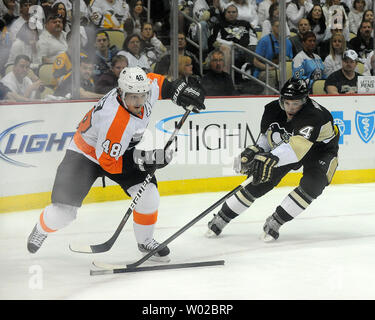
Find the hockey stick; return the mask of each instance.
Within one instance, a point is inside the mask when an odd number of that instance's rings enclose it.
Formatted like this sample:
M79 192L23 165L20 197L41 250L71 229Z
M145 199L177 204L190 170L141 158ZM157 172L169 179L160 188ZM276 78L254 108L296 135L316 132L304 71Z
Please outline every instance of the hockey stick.
M211 266L224 265L225 261L223 260L218 260L216 261L208 261L200 262L184 263L176 264L158 265L150 266L134 268L124 268L114 265L115 266L107 265L102 265L99 263L92 263L96 266L104 269L98 270L90 270L90 275L102 275L120 273L148 271L175 269L189 268L198 267Z
M164 248L172 241L200 220L217 207L224 202L230 197L252 182L254 177L250 176L243 182L216 202L199 215L184 226L162 243L156 248L151 251L142 258L135 262L127 265L127 268L120 268L123 269L138 269L137 267L147 260L158 251ZM124 272L129 272L127 271L121 271Z
M93 245L78 245L70 244L69 247L71 251L81 253L100 253L105 252L110 250L120 234L128 219L132 213L140 198L145 189L151 180L156 170L149 172L142 184L136 195L132 201L127 211L121 221L115 232L110 239L105 242L101 244ZM163 150L167 150L170 146L192 110L193 110L193 106L188 106L185 113L177 124L175 129L165 146Z

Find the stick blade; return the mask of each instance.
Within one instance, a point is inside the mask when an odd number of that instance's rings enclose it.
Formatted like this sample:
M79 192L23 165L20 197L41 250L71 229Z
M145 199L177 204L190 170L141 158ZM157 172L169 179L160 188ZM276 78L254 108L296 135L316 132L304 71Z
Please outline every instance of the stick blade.
M142 267L132 267L110 268L110 264L102 263L93 261L93 264L98 267L100 266L107 267L106 269L94 270L90 270L90 275L101 275L121 273L137 272L146 271L164 270L171 269L178 269L187 268L200 267L213 266L224 265L225 261L223 260L217 260L215 261L194 262L190 263L171 264L165 265L158 265ZM115 266L117 265L112 265Z
M106 251L110 250L111 246L108 246L107 242L102 244L97 245L77 244L70 244L69 247L71 251L78 253L87 253L89 254L106 252Z

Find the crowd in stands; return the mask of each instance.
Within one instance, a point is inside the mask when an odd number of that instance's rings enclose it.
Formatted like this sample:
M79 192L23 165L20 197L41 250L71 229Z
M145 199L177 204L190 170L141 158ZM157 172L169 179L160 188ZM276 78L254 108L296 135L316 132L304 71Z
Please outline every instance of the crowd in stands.
M191 85L203 86L207 96L226 96L246 94L262 94L270 92L259 81L267 82L277 91L279 87L279 71L270 63L279 64L280 31L279 18L279 0L178 0L179 11L193 18L195 23L179 14L178 53L178 75ZM78 0L80 4L80 65L79 72L81 81L80 94L81 99L97 99L116 86L120 71L126 66L139 66L147 72L155 72L172 79L170 22L171 5L169 0ZM359 75L375 75L373 0L285 0L286 6L286 58L290 67L290 76L307 80L312 93L314 81L325 80L324 92L331 94L356 93L355 83ZM72 32L73 0L0 0L0 100L11 101L34 101L38 99L68 99L72 97ZM201 45L203 59L199 60L199 50L194 43ZM243 72L232 72L232 63Z

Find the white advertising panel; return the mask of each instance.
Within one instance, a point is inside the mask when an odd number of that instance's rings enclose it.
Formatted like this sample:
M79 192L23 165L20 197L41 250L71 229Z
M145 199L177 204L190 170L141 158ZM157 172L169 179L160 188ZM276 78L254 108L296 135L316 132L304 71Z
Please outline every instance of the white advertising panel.
M49 103L34 105L0 105L0 159L1 181L0 197L32 193L51 191L56 170L75 131L77 125L89 109L93 106L94 102L71 102L69 103ZM233 158L246 146L253 143L259 133L260 121L265 105L276 97L262 97L258 98L236 98L206 99L207 109L199 114L191 114L178 134L175 155L172 164L156 173L159 181L229 176L235 175L232 169ZM317 101L330 110L340 130L339 170L366 169L375 168L375 149L374 145L375 121L375 96L331 96L329 97L315 97ZM164 146L185 110L168 101L158 101L153 111L151 122L141 145L147 149ZM98 180L96 185L100 185Z

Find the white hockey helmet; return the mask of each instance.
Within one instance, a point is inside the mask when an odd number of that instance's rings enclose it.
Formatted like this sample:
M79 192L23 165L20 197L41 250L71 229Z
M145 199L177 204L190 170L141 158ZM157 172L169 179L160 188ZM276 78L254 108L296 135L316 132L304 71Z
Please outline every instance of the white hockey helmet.
M149 93L150 89L151 80L147 76L145 72L139 67L125 67L120 73L118 80L118 86L121 91L121 96L124 102L125 100L125 93Z

